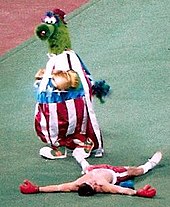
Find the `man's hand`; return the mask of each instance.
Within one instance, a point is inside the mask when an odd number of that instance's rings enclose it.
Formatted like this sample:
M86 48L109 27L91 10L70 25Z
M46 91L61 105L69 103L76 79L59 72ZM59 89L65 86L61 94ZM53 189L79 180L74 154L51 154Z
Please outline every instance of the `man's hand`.
M28 180L24 180L24 183L19 186L20 192L24 194L29 194L38 193L39 191L39 187Z
M147 184L147 185L144 186L144 187L137 190L136 195L140 197L146 197L151 198L155 196L156 194L156 189L151 187L151 186Z

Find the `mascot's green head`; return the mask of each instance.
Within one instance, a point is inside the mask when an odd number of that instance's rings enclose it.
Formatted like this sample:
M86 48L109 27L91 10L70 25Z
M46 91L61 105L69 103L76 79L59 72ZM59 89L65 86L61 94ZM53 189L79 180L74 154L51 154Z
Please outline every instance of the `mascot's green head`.
M39 38L43 41L47 41L48 43L48 52L51 53L58 55L59 54L68 49L71 49L71 42L67 25L64 19L65 18L65 14L62 10L58 9L54 9L56 10L46 12L46 13L42 20L42 23L36 27L35 32L38 38Z

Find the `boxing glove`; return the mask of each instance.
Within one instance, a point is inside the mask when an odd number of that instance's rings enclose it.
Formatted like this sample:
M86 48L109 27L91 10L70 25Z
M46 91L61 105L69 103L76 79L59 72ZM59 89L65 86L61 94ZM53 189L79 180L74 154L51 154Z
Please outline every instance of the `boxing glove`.
M79 85L80 80L79 79L77 72L74 71L74 70L70 70L67 72L70 78L70 86L73 88L77 88Z
M24 183L19 186L20 192L24 194L30 194L39 193L39 187L28 180L24 180Z
M144 186L144 187L137 190L136 195L140 197L144 197L151 198L155 196L156 194L156 189L151 187L151 186L147 184L147 185Z

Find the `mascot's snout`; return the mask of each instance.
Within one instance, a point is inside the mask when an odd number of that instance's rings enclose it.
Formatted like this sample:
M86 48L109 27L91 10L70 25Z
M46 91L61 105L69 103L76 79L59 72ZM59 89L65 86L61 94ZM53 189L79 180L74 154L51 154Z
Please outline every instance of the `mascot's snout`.
M53 34L55 30L54 26L51 24L47 24L43 23L43 24L38 25L35 31L36 34L38 38L40 38L42 40L46 40L50 38Z

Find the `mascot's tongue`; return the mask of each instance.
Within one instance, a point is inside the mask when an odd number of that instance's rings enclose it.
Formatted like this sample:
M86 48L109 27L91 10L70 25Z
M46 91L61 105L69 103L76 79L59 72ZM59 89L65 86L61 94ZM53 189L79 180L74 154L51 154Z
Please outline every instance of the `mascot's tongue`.
M46 34L46 32L45 31L41 31L40 35L43 36L47 35Z

